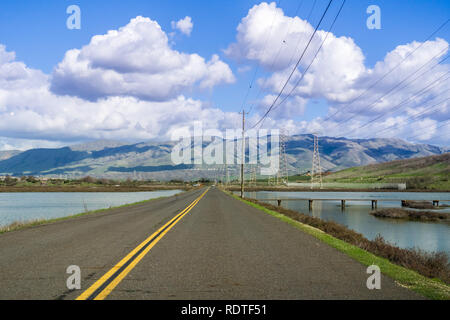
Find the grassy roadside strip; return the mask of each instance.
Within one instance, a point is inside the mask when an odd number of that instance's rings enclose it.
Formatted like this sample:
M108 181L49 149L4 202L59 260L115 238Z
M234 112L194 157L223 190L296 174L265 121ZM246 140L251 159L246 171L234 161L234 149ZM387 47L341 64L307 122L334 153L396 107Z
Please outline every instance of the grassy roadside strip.
M169 197L171 196L162 196L160 197L154 198L137 202L122 205L118 206L84 212L72 215L50 219L40 219L28 221L20 222L14 222L6 226L0 228L0 235L7 232L10 232L33 227L46 224L49 224L61 221L98 213L104 212L115 209L128 207L146 203L157 200ZM188 191L182 191L176 195L180 195Z
M367 266L375 264L380 267L382 273L392 278L400 285L410 289L430 299L443 300L450 300L450 287L438 279L430 279L423 276L414 271L395 264L384 258L379 257L371 253L356 246L334 237L314 227L304 224L282 214L264 207L258 204L248 201L228 192L223 191L232 197L277 218L317 238L327 244L346 254L357 261Z

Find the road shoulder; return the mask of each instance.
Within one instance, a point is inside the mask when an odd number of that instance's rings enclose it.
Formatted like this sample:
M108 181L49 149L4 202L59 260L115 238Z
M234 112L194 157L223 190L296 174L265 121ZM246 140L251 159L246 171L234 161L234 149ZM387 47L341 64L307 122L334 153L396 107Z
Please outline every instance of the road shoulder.
M304 232L309 234L338 250L344 253L355 260L366 266L375 265L379 266L382 273L395 281L398 285L409 289L420 294L429 299L446 300L450 300L450 287L436 279L430 279L423 276L414 271L405 268L392 263L386 259L377 256L356 246L350 244L342 240L336 238L318 229L292 219L282 214L246 200L222 190L227 195L261 211L285 222Z

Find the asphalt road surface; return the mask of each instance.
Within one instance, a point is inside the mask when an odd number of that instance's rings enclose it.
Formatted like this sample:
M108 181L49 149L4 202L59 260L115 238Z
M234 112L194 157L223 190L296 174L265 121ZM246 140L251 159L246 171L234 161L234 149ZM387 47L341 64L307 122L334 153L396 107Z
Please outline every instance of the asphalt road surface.
M243 203L216 189L212 188L192 191L178 195L124 208L120 208L0 235L0 299L361 299L422 299L419 295L398 285L390 278L382 276L381 290L369 290L366 286L367 275L366 267L342 253L294 227ZM69 290L66 285L67 277L66 268L71 265L78 265L81 271L81 290Z

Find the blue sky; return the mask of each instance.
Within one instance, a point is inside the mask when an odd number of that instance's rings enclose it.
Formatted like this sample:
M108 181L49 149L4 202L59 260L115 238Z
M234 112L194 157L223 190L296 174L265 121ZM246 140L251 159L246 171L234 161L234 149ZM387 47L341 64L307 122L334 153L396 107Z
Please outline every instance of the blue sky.
M236 27L251 7L262 1L219 1L215 0L201 1L172 0L168 1L116 0L92 0L80 1L46 0L45 2L16 0L3 0L0 5L0 40L16 53L19 59L25 61L29 66L49 72L60 61L67 50L87 44L93 35L102 34L111 29L116 29L128 23L130 19L140 15L156 20L167 32L171 29L170 22L191 15L195 24L195 28L190 38L184 39L180 37L177 42L177 49L185 51L194 51L207 56L227 47L236 37ZM445 0L437 1L397 0L379 1L348 0L333 33L352 37L365 52L368 65L372 64L383 57L386 53L400 44L423 39L449 17L450 2ZM68 15L64 12L70 4L79 5L82 11L82 30L68 30L65 26ZM369 30L365 23L368 16L365 9L372 4L380 6L382 13L382 30ZM279 5L287 15L292 15L301 1L280 0ZM304 0L299 16L305 19L313 0ZM450 31L447 27L440 35L448 38ZM317 6L323 8L328 1L319 0ZM317 21L319 10L313 13L313 21Z
M170 38L172 49L189 54L195 53L208 60L215 54L230 68L235 78L233 83L220 83L206 90L191 89L182 93L186 97L201 101L206 106L219 109L225 112L235 112L239 110L256 67L261 61L248 59L240 62L224 52L231 44L236 42L237 32L236 28L252 7L263 2L246 0L232 1L189 1L185 0L155 1L119 0L101 1L96 0L76 1L50 0L43 2L39 1L3 0L0 4L0 43L6 47L6 51L15 53L15 61L23 62L27 68L40 70L47 75L52 75L54 69L64 58L67 51L71 49L79 49L88 44L93 36L105 34L109 30L116 30L128 24L130 20L138 16L147 17L158 23L166 34L173 32L171 21L177 21L187 16L191 17L194 24L190 37L176 31ZM353 39L356 46L360 48L364 57L364 65L368 70L384 59L386 54L399 46L415 41L422 41L450 16L450 1L414 1L348 0L333 30L333 34L337 37L345 36ZM289 119L297 121L312 121L318 117L324 117L335 102L324 96L317 94L313 97L309 95L302 112L293 113ZM81 30L67 30L66 25L66 8L73 3L81 8ZM366 8L373 3L381 8L381 30L369 30L366 26L367 13ZM286 17L292 17L302 0L282 0L276 2L278 8L282 9ZM314 26L328 1L324 0L317 0L316 6L308 22ZM305 20L314 0L303 0L298 16ZM323 30L329 25L340 2L335 0L323 24ZM32 135L18 134L0 129L0 134L9 139L29 137ZM448 25L436 35L448 42L450 37L450 28ZM261 64L257 76L269 78L273 73ZM444 138L424 140L440 144L446 144ZM40 140L58 140L47 134L42 134ZM258 90L255 86L250 93L250 97L255 97ZM241 67L252 68L246 72L238 72ZM84 139L77 134L73 139Z

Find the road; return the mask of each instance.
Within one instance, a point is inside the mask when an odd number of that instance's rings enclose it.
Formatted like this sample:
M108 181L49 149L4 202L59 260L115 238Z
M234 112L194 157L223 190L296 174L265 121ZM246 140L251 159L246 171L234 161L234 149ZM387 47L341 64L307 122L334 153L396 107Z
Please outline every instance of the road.
M381 282L381 290L368 290L366 286L366 267L326 244L282 221L229 196L216 188L190 191L173 197L160 199L124 208L120 208L0 235L0 299L361 299L422 299L418 294L397 285L391 278L383 276ZM66 268L71 265L78 265L81 271L81 290L69 290L66 286L67 275Z

